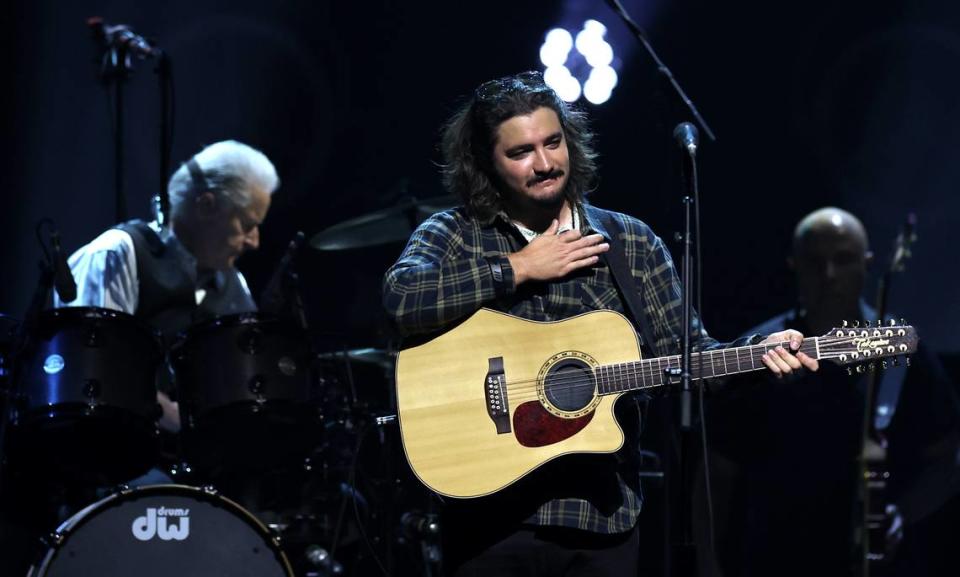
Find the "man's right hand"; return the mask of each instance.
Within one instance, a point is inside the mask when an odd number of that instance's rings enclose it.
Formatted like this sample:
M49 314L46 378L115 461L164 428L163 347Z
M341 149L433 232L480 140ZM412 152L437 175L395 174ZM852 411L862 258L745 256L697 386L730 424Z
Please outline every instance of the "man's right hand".
M559 221L554 219L549 228L541 235L535 238L524 248L507 256L513 269L516 285L530 280L545 281L562 278L574 271L597 263L600 254L610 249L600 233L584 236L578 231L572 230L557 234L559 227Z

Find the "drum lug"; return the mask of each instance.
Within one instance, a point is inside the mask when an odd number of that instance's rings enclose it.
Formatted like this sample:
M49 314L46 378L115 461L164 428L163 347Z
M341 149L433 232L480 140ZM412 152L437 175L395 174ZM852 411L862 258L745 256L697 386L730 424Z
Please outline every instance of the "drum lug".
M87 334L86 346L90 348L97 348L101 346L102 337L101 335L101 331L99 327L94 327L89 330Z
M208 485L201 486L201 490L205 493L211 495L216 495L220 492L212 485Z
M265 379L260 375L254 375L248 382L248 387L249 391L258 397L262 397L264 391Z
M295 360L288 356L282 356L278 361L278 369L284 376L292 377L297 374L297 364Z
M54 531L46 535L42 540L47 547L55 548L61 546L65 538L64 534L58 531Z
M239 340L239 348L244 352L251 355L257 354L261 338L261 331L255 328L253 328L245 333Z
M266 402L266 398L264 394L266 379L261 375L254 375L248 382L248 390L255 396L254 400L256 404L252 409L255 412L259 411Z
M98 398L101 394L101 384L99 380L95 379L89 379L85 381L82 392L83 396L89 399L89 404L94 405L96 404L94 400Z

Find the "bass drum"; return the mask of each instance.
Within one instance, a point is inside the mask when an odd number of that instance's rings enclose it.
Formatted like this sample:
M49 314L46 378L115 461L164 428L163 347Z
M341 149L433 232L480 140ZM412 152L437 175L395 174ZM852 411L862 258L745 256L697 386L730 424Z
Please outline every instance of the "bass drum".
M83 575L103 577L202 577L219 576L242 577L293 577L292 569L276 538L249 512L211 490L181 485L154 485L116 493L82 510L61 525L53 537L54 545L46 554L41 562L30 570L27 577L73 577Z
M158 438L156 420L159 415L156 384L157 372L163 360L163 352L158 334L134 317L118 311L89 307L67 307L43 312L14 368L16 394L12 412L11 459L24 469L46 476L51 475L68 479L86 479L101 483L116 483L141 475L156 461Z

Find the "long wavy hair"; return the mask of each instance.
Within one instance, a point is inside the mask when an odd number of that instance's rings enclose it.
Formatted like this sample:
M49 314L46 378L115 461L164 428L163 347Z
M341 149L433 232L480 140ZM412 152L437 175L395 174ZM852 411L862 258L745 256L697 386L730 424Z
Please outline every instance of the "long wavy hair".
M593 134L589 129L585 113L570 107L545 83L540 72L527 72L483 83L442 128L441 149L444 163L441 168L444 185L449 192L458 196L471 214L481 222L488 223L503 209L502 192L505 186L494 169L492 156L499 126L513 117L527 115L542 107L550 108L556 113L562 127L569 154L569 177L563 194L571 204L578 204L592 189L596 180L596 154L593 148Z

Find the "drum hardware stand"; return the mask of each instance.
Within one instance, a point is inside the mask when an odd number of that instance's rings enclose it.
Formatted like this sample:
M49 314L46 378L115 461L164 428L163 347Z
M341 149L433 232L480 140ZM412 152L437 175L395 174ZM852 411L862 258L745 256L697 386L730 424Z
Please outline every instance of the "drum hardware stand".
M18 382L19 358L27 347L36 330L41 312L47 304L54 283L55 267L54 260L41 234L42 227L46 225L53 229L52 235L57 235L53 222L50 218L43 218L36 224L35 233L39 244L43 252L43 257L38 263L40 273L37 285L15 340L12 350L10 366L11 372L6 390L0 390L0 495L3 491L4 471L6 464L7 431L15 406L19 399Z
M299 328L305 331L309 329L304 305L299 285L299 276L293 266L297 255L305 239L303 231L298 231L288 245L273 275L260 296L260 309L264 312L270 313L282 318L291 318Z
M440 574L442 559L442 552L440 544L441 527L439 516L435 510L434 499L431 494L425 511L415 509L409 510L401 514L397 528L396 544L401 544L414 542L418 544L424 577L434 577ZM399 425L398 414L374 415L374 424L381 432L381 445L384 445L382 429L389 425ZM396 478L395 485L399 489L400 479ZM395 474L391 468L390 474L392 478ZM398 499L390 499L390 503L394 503ZM387 519L392 519L392 506L391 514ZM392 554L392 548L388 550Z
M440 570L442 563L442 552L440 544L441 527L438 514L434 510L432 497L425 512L414 510L403 513L400 518L398 542L411 541L419 542L420 552L424 577L434 577L440 574Z

